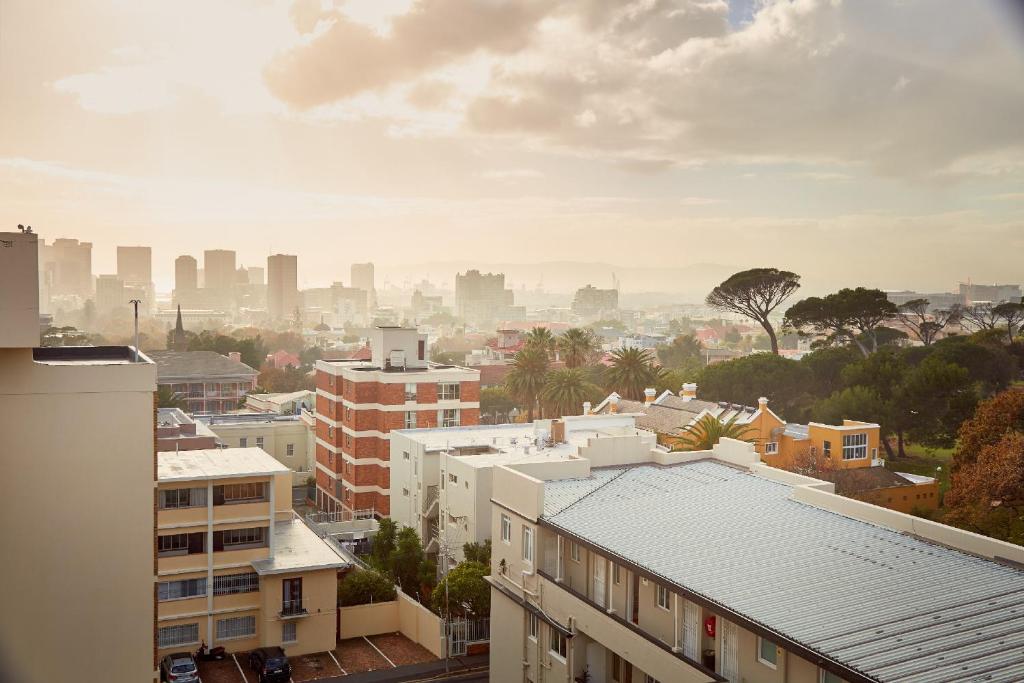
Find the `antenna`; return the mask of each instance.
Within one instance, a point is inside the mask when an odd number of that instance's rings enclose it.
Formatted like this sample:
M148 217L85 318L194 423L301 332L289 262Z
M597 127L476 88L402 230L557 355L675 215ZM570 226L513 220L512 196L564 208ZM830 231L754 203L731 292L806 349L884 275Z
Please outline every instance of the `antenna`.
M134 312L133 316L134 318L134 362L139 362L139 327L138 308L141 301L138 299L133 299L128 302L133 305Z

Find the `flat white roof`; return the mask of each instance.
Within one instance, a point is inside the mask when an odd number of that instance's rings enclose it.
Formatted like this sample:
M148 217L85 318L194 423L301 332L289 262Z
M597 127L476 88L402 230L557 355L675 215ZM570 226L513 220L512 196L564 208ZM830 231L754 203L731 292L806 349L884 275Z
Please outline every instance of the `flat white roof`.
M244 448L207 449L190 451L170 452L159 452L157 459L157 482L189 481L213 479L272 475L291 471L260 448Z
M322 539L300 520L293 517L290 521L276 521L274 531L274 556L268 559L258 560L251 563L256 572L261 575L321 569L342 568L350 565L326 541Z

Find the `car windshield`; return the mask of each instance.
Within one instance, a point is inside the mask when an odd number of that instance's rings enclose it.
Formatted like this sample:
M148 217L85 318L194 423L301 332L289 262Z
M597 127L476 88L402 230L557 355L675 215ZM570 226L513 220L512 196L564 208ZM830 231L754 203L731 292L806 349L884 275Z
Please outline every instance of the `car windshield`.
M287 659L284 657L269 657L267 661L267 667L281 667L287 665Z
M192 662L179 662L173 664L171 668L172 673L186 673L195 671L196 667Z

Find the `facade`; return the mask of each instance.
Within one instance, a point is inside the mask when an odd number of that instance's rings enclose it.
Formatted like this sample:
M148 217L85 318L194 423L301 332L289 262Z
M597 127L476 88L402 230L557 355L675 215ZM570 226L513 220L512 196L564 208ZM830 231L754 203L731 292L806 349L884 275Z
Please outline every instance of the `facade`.
M234 294L236 275L236 253L232 250L218 250L204 250L204 267L203 271L204 285L204 301L206 306L214 308L231 309L234 305Z
M263 394L247 394L245 408L249 411L282 415L297 415L304 411L311 412L315 404L315 391L301 390L296 392Z
M75 680L87 672L102 672L106 679L120 681L153 681L156 670L154 639L154 524L156 367L143 354L136 359L128 347L71 347L35 348L39 345L38 248L35 234L5 233L0 236L0 412L1 450L9 470L0 479L0 532L7 558L0 566L0 579L6 588L0 627L4 680L34 683ZM68 495L47 495L41 503L40 487Z
M377 307L375 284L375 268L372 262L365 263L355 263L351 265L350 273L351 287L366 292L367 300L367 305L371 311Z
M334 282L331 287L304 289L301 294L304 309L306 313L333 325L340 326L350 323L364 324L368 319L370 294L364 289L352 287L345 287L341 282Z
M83 301L92 296L92 244L88 242L80 242L76 239L58 238L48 245L41 241L39 247L40 276L49 295L54 297L65 296L77 297Z
M463 274L457 274L455 286L456 315L473 324L480 325L511 317L514 310L514 295L512 290L505 287L505 277L504 273L490 274L482 274L477 270L470 270Z
M312 428L298 414L276 415L268 413L229 413L230 414L196 416L194 420L215 434L218 446L232 448L260 448L292 472L292 485L303 485L312 474L313 468Z
M571 309L574 314L582 318L604 318L617 314L619 306L619 294L617 289L601 289L588 285L576 291Z
M835 495L831 484L763 465L749 444L726 439L711 451L673 454L657 448L641 459L635 454L594 454L590 458L539 466L513 464L496 468L493 477L490 674L493 683L584 680L628 682L837 683L1024 680L1024 658L1007 654L1019 647L1019 602L1024 596L1024 548ZM950 590L951 577L964 589Z
M158 385L169 386L174 394L185 401L188 413L223 413L237 408L248 392L255 388L259 372L235 358L230 358L211 351L154 351L149 354L158 367Z
M1022 297L1022 290L1019 284L993 284L989 285L974 283L960 283L959 290L961 301L964 305L971 305L978 302L990 302L994 303L1009 302L1020 302Z
M117 275L127 282L142 283L152 283L152 260L151 247L145 246L117 246L116 251Z
M391 518L400 525L416 528L428 553L448 554L450 564L464 560L463 544L469 542L482 543L491 538L492 474L496 467L513 463L538 465L581 458L596 449L649 451L657 443L654 434L636 428L634 418L627 415L567 417L557 420L538 420L533 423L401 430L390 433Z
M326 512L349 514L357 512L385 517L390 513L389 436L391 430L418 427L472 425L479 424L479 374L464 367L437 364L427 361L427 337L414 329L396 328L376 328L370 336L371 360L321 360L316 363L316 453L317 507Z
M158 598L157 646L160 657L171 652L195 650L203 641L210 647L222 646L232 653L264 646L280 646L291 656L332 649L336 645L337 572L348 564L291 511L291 479L288 469L258 448L230 448L159 454L157 502Z
M300 305L300 299L297 284L297 257L293 255L277 254L268 257L267 262L268 283L267 288L267 300L268 312L270 319L276 321L289 319Z
M127 308L128 302L124 280L119 275L108 274L97 276L95 284L95 302L97 312L101 314L109 314L121 309Z
M198 264L195 258L189 255L181 255L175 259L175 279L174 294L176 302L178 296L186 292L195 292L198 288Z

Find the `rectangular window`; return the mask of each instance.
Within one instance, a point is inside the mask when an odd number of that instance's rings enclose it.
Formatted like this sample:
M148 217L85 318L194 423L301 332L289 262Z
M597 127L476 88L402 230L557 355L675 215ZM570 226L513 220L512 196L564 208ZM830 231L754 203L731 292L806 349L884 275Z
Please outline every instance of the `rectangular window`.
M539 619L535 613L527 612L528 629L527 630L529 638L535 641L537 640L539 631Z
M218 550L218 539L224 550L235 550L258 547L264 547L266 544L266 527L255 527L220 531L214 532L215 551Z
M523 529L522 540L522 559L532 565L534 557L533 538L533 529L524 525Z
M167 648L177 646L199 644L199 627L198 623L192 623L161 627L158 630L158 648Z
M256 592L259 590L259 576L254 572L235 574L219 576L215 576L213 581L214 589L213 591L215 596L220 595L239 594L243 593Z
M457 382L442 382L438 384L438 400L458 400L460 397L460 384Z
M286 456L293 456L294 454L294 444L290 443L286 445Z
M457 475L450 473L448 475L448 481L454 484L458 484L458 479Z
M181 534L175 534L158 536L158 555L162 557L188 554L188 534L183 533Z
M243 616L217 620L216 623L216 636L217 640L248 637L256 634L256 621L255 616Z
M248 438L246 437L240 437L239 442L239 447L244 448L248 447Z
M826 440L827 441L823 441L823 455L826 457L831 457L831 442Z
M868 437L866 433L852 434L843 436L843 460L862 459L867 458L867 449Z
M410 460L410 453L407 451L403 451L403 460Z
M405 411L404 416L403 428L407 429L411 429L416 428L416 423L417 423L415 411Z
M581 557L580 548L579 544L574 541L570 545L570 555L572 560L579 562Z
M297 639L297 625L295 621L290 621L282 624L282 643L294 643Z
M417 387L416 383L406 383L404 389L404 400L408 402L409 401L415 401L417 393Z
M408 497L409 495L409 489L407 488L403 488L403 496Z
M656 587L656 598L658 607L668 610L670 608L669 601L669 592L667 588L660 585Z
M819 678L819 683L844 683L843 679L842 679L837 675L822 669L821 668Z
M256 439L256 447L261 448L265 447L264 446L264 437L262 436L257 436Z
M508 515L504 514L501 514L501 540L507 544L510 544L511 540L511 521Z
M612 666L611 677L613 682L621 683L622 667L622 659L618 654L612 653Z
M460 411L457 409L444 409L438 411L438 424L442 427L455 427L460 425Z
M207 503L207 490L204 486L195 488L188 488L160 490L158 493L158 503L159 509L175 509L195 507L204 507Z
M758 644L757 657L759 662L773 669L777 667L777 647L775 643L764 638L758 637Z
M619 564L613 564L613 580L614 584L621 584L621 570Z
M778 442L767 442L765 445L765 454L778 454Z
M174 600L191 598L201 596L205 596L207 591L207 583L206 578L191 579L160 582L158 585L158 600L162 602Z
M567 641L565 635L553 627L549 627L549 633L550 637L549 650L551 654L564 661L567 655Z
M215 487L215 492L220 489L224 504L230 504L254 502L258 502L266 500L267 486L265 482L250 482L252 483L234 484L228 484ZM215 495L215 501L218 496Z

